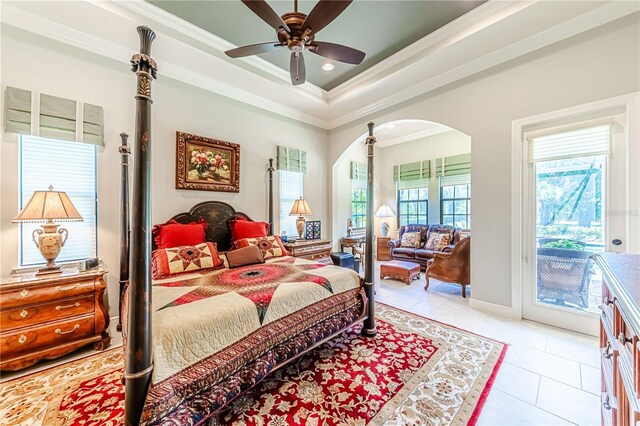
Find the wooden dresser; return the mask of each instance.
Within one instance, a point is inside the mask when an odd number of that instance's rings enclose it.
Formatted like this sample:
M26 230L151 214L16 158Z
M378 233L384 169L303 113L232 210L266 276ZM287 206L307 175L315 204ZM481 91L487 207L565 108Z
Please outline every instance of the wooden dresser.
M80 272L76 269L67 269L61 274L37 277L33 274L11 276L0 279L0 350L2 354L0 362L0 370L4 371L19 370L30 366L41 360L59 357L83 346L93 343L95 349L102 350L110 345L110 337L107 331L109 317L103 301L106 286L104 278L107 271L101 267L90 271Z
M303 258L326 264L331 264L332 262L330 256L332 248L332 244L330 240L318 239L314 240L298 240L294 242L282 243L289 252L291 256Z
M638 399L640 390L640 255L611 253L603 253L592 256L603 272L600 338L602 374L601 401L602 424L620 426L635 425L640 419L640 403Z

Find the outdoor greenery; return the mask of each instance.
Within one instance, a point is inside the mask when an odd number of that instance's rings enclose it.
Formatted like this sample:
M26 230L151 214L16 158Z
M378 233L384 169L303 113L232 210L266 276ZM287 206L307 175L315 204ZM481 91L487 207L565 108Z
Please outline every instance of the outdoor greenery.
M584 251L584 246L574 241L566 239L562 239L558 241L549 242L544 245L545 248L555 248L562 249L575 250Z

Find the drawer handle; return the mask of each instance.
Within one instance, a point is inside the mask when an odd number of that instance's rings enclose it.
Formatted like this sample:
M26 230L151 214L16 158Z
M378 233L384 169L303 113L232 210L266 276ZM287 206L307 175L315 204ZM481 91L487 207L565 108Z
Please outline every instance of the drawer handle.
M603 358L608 359L610 359L612 356L613 355L611 351L611 342L609 341L607 341L604 350L603 355L602 353Z
M58 334L62 335L71 333L77 330L80 326L79 324L75 324L73 328L72 329L67 331L63 331L60 329L59 328L55 330L55 333Z
M23 310L20 312L20 316L22 319L27 318L28 314L29 314L27 310Z
M609 395L607 395L605 399L602 403L603 408L607 410L611 410L612 407L611 406L609 400Z
M59 291L69 291L75 289L80 285L78 284L73 285L75 286L69 287L64 288L60 286L55 287L56 290Z
M619 342L623 345L624 345L627 343L632 343L632 339L626 338L624 332L620 332L622 333L619 333L618 338L617 338Z
M70 305L57 305L55 309L59 311L59 310L64 309L76 307L78 307L80 306L80 302L75 302L74 304Z
M29 293L29 291L25 289L24 289L20 292L22 298L26 298Z
M18 339L18 343L22 345L22 344L26 343L27 339L27 336L23 335L20 335Z

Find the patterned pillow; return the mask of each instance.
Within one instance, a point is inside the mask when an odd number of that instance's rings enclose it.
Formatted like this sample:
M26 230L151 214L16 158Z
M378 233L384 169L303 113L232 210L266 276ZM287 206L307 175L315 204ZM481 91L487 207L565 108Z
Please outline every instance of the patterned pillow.
M418 248L420 247L420 232L404 232L402 238L401 243L401 247L405 247Z
M223 266L223 260L219 257L216 243L206 242L201 244L189 246L183 246L171 248L154 250L152 257L152 274L154 279L159 279L176 274L213 269L219 268Z
M288 252L284 247L279 236L267 236L269 237L253 238L246 238L238 240L234 242L234 248L238 249L252 245L255 245L259 247L265 260L272 257L288 256Z
M444 248L451 243L452 238L451 234L447 233L441 233L431 232L425 246L426 249L440 251Z

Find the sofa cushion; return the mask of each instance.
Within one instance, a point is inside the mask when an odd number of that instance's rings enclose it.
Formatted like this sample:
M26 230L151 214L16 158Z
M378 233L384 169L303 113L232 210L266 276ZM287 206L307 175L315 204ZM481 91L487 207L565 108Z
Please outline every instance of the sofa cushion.
M397 248L393 249L393 256L396 256L406 258L415 258L415 253L416 249L412 248L402 247Z
M405 232L402 237L401 242L401 247L412 248L419 248L421 245L421 236L420 232Z
M434 257L434 253L438 252L436 250L424 249L417 249L419 250L415 250L415 258L418 259L430 259Z

